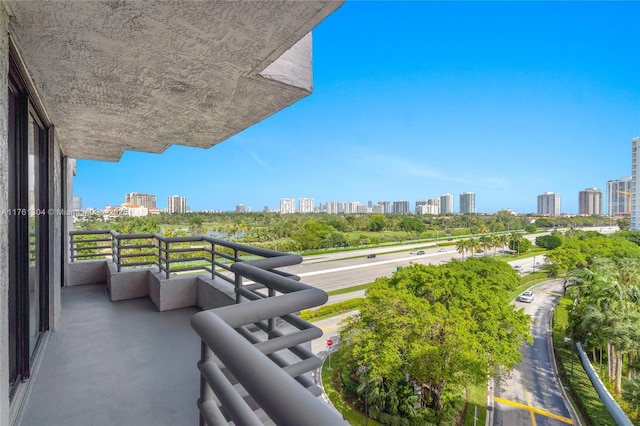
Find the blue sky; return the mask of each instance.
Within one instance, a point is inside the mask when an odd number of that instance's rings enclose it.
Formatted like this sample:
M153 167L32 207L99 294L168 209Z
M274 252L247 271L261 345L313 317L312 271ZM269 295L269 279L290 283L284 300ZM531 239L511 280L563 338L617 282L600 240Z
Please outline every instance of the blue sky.
M279 199L311 197L316 203L331 201L409 201L413 210L415 201L453 193L456 212L460 192L475 192L477 212L491 213L507 207L522 213L536 212L536 196L548 191L562 194L562 213L578 213L578 192L588 187L601 188L606 200L606 181L631 175L631 139L640 135L640 2L426 2L348 1L314 30L314 94L208 150L175 146L160 154L126 152L119 163L79 160L74 193L83 198L83 207L103 208L106 204L121 204L127 191L156 194L159 208L165 208L168 195L185 195L192 210L232 210L240 203L254 211L279 208Z

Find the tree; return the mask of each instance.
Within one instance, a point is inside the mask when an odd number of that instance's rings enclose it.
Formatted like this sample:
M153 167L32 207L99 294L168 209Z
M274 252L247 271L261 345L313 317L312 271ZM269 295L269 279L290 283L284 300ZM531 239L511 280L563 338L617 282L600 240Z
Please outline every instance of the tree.
M426 231L426 225L420 220L414 217L404 217L400 223L400 227L403 231L408 232L422 233Z
M463 385L485 383L488 376L497 376L502 369L511 370L521 359L520 349L524 341L530 341L530 318L509 303L508 291L517 285L517 275L507 264L489 257L456 261L440 266L414 264L395 273L392 277L379 278L369 290L359 314L346 320L341 335L344 350L351 359L369 367L370 377L379 377L386 381L396 382L408 375L422 391L421 406L440 410L444 408L445 395Z
M562 240L559 236L555 235L544 235L536 237L535 242L536 246L545 248L549 250L552 250L558 247L562 244Z
M637 421L640 422L640 379L631 379L626 382L623 388L624 389L622 395L624 399L628 402L632 409L637 410Z
M388 224L387 220L385 216L381 214L373 214L369 219L368 228L370 231L377 232L383 231L387 228Z

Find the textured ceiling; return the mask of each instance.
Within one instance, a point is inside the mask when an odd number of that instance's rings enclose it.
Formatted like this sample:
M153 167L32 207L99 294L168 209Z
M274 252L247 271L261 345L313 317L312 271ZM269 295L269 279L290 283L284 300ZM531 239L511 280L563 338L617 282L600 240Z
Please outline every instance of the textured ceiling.
M77 158L117 161L125 150L161 152L173 144L203 147L210 147L309 94L312 87L310 30L340 5L343 1L193 1L122 1L94 2L73 0L49 1L21 1L6 1L11 15L10 31L52 123L56 126L58 139L66 155Z

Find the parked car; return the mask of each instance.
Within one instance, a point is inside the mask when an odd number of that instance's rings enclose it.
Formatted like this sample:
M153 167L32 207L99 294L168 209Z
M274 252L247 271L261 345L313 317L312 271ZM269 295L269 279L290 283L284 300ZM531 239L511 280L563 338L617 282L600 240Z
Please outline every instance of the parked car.
M534 294L530 291L526 291L519 295L517 299L517 300L521 302L530 303L534 300Z
M444 252L447 250L444 248L440 248L439 247L438 252Z
M372 253L370 254L369 255L368 253L367 258L375 258L376 256L376 254Z

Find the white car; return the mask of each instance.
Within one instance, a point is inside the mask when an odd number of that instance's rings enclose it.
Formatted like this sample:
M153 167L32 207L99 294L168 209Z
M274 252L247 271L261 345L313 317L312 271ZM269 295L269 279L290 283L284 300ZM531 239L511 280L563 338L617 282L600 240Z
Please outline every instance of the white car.
M534 300L534 296L533 292L529 291L525 291L520 295L518 296L517 300L521 302L530 303Z
M438 252L444 252L447 250L445 248L442 248L438 249Z

